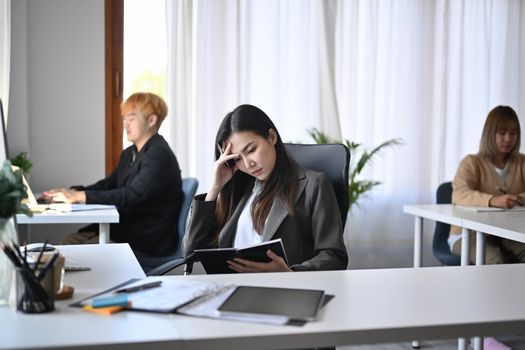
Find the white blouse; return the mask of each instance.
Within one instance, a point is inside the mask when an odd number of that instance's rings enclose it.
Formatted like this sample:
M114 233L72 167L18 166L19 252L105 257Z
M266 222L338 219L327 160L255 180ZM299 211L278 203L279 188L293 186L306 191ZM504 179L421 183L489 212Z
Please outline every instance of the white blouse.
M237 223L237 227L234 242L234 248L240 248L255 244L261 243L262 235L258 234L254 227L253 219L251 215L251 206L255 196L259 193L262 188L262 183L256 180L252 193L245 206L241 214Z

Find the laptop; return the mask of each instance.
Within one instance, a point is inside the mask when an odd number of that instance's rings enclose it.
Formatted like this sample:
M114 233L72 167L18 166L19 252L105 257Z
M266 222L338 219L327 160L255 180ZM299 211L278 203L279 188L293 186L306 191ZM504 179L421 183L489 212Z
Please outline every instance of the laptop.
M41 213L49 209L60 212L68 212L100 210L111 209L116 207L112 205L102 204L75 204L60 202L53 202L51 198L45 199L41 199L34 194L24 176L22 175L23 182L26 187L26 191L27 197L21 202L27 205L30 210L34 213ZM12 166L14 170L19 168L15 166Z
M25 198L22 202L22 203L27 205L30 210L34 213L41 213L46 210L50 208L50 202L46 202L44 201L39 202L30 187L24 175L22 175L22 179L25 186L26 186L26 190L27 198ZM16 166L12 166L13 170L17 170L20 169Z

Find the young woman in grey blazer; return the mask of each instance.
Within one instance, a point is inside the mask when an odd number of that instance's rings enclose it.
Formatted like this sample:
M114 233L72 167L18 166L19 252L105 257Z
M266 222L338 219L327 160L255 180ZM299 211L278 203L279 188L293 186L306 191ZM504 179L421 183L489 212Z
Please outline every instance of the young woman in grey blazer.
M280 257L269 250L266 254L272 261L264 263L237 258L228 262L230 269L239 272L266 272L347 269L348 258L343 239L343 228L335 194L332 185L324 174L301 168L287 152L275 125L263 111L253 105L241 105L226 115L219 128L216 138L216 160L213 167L213 182L208 192L194 197L192 212L184 244L184 252L186 256L196 249L227 247L240 247L274 239L281 238L287 255L289 265Z

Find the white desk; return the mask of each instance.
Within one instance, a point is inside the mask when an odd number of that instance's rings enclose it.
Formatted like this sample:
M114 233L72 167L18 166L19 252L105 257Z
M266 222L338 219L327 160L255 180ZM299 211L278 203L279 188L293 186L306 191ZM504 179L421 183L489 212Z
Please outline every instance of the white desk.
M239 284L323 289L336 296L323 309L317 322L311 322L302 327L255 324L181 316L134 312L124 312L109 316L97 315L66 306L72 301L55 303L57 310L49 314L29 315L16 312L14 306L0 308L0 349L42 349L46 348L79 349L97 348L110 349L255 349L306 347L374 343L410 340L415 334L422 339L447 339L460 336L511 334L522 332L525 327L525 299L522 294L525 289L525 264L457 267L431 267L423 269L398 269L256 274L174 276L171 278L186 278L212 280ZM66 283L75 285L76 300L132 277L142 277L143 273L128 245L109 245L64 246L62 250L76 260L91 259L93 271L66 273ZM487 300L493 300L496 307L487 307Z
M462 227L462 240L466 243L462 244L461 265L468 265L469 258L468 249L470 242L468 230L472 230L477 232L476 247L476 264L480 265L484 263L485 251L484 246L485 234L488 234L525 243L525 212L498 211L492 212L476 212L464 209L451 204L426 204L422 205L403 205L403 211L408 214L414 215L415 219L414 242L414 267L421 267L421 259L423 219L428 219Z
M119 223L119 214L116 208L110 209L63 212L52 210L47 210L41 213L37 213L30 217L23 214L16 214L16 220L18 224L84 224L99 223L99 244L108 243L110 238L110 223Z
M403 211L415 216L414 241L414 267L420 267L422 259L422 244L423 218L458 226L462 228L462 233L461 266L469 264L470 256L469 252L470 242L469 230L476 231L476 265L483 265L485 262L485 243L486 239L485 234L488 234L522 242L525 242L525 213L521 212L500 211L494 212L476 212L464 209L451 204L426 204L422 205L407 205L403 206ZM459 349L466 349L466 342L461 338L458 345ZM475 339L475 349L477 350L482 348L480 339Z

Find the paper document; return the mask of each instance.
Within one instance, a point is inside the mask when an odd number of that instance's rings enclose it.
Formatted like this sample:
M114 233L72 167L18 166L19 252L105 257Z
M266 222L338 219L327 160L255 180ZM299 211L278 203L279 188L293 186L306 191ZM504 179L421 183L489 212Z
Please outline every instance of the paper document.
M468 206L456 205L456 207L462 209L470 211L479 212L520 212L525 211L525 207L523 206L516 206L510 209L499 208L495 207L488 207Z

